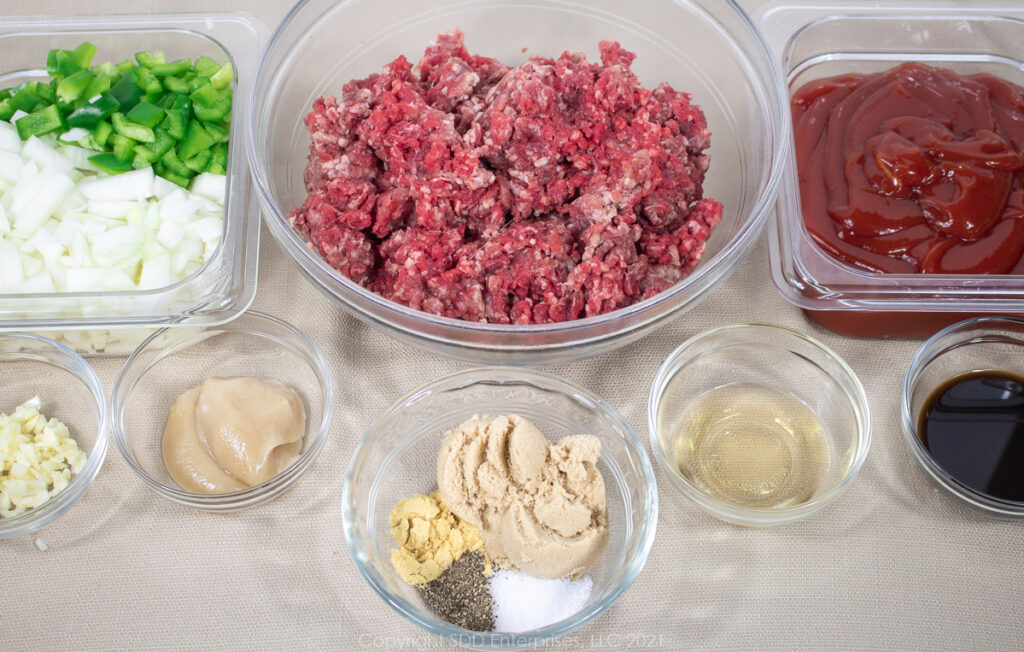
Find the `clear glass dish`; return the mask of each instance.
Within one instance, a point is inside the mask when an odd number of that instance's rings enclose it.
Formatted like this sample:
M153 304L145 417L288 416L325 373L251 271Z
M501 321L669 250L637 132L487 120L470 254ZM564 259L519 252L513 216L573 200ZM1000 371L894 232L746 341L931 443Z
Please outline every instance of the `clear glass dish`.
M332 300L367 323L395 337L443 355L480 362L522 364L575 359L594 355L631 342L696 304L728 276L756 240L772 206L789 140L784 88L762 40L742 10L731 0L650 1L641 3L562 1L541 1L525 3L444 0L395 2L307 0L298 3L275 31L261 61L251 102L247 145L253 174L267 227L304 276ZM415 61L432 38L457 26L465 33L468 49L515 64L532 55L558 56L563 50L582 51L595 61L598 41L611 37L638 55L632 68L648 88L664 80L693 96L693 101L704 109L712 135L711 164L704 191L724 204L724 218L709 241L703 261L690 276L658 296L611 313L570 322L524 326L475 323L439 317L390 302L347 279L326 264L287 221L287 214L306 198L303 176L310 139L303 122L317 96L339 94L344 82L371 74L402 53Z
M352 460L343 488L342 511L346 538L357 568L380 597L409 621L452 642L473 648L508 649L528 647L566 635L599 616L626 590L643 567L654 538L658 513L658 492L651 464L637 435L612 406L585 389L554 375L525 369L494 367L466 370L445 376L419 387L394 403L368 428ZM516 634L471 632L443 621L426 608L411 586L399 577L390 562L390 551L395 545L390 533L389 513L398 500L416 493L429 493L436 488L436 456L445 433L476 415L494 416L516 413L532 421L551 440L583 432L600 438L603 449L597 465L604 478L608 500L609 542L601 561L590 572L595 588L585 607L574 616L538 630Z
M784 524L808 517L834 501L852 482L866 458L870 445L870 412L865 392L854 372L833 352L818 341L791 329L765 324L732 324L707 331L690 338L670 354L659 370L651 387L648 406L648 419L651 448L663 471L684 496L715 517L740 525L761 526ZM740 383L781 389L808 407L821 425L829 459L811 496L805 501L783 507L750 507L730 502L714 494L681 470L674 451L674 436L688 407L699 397L710 390ZM795 472L795 463L785 472Z
M0 383L5 398L0 410L10 415L15 407L37 395L42 402L40 412L48 417L56 418L67 426L71 437L86 454L86 464L65 489L40 506L13 517L0 518L0 539L31 533L53 521L68 511L84 496L96 477L105 459L109 436L109 423L106 397L96 373L84 359L65 345L37 335L10 333L0 335Z
M911 60L951 69L961 74L990 73L1018 85L1024 85L1024 7L1019 3L918 3L906 1L867 6L863 3L846 0L825 3L784 0L765 4L753 15L782 69L790 92L815 79L846 73L875 73ZM812 241L803 223L795 160L788 159L773 222L768 228L772 279L785 298L806 311L814 319L833 331L854 336L926 336L973 313L1024 313L1024 276L1000 275L874 274L852 268L833 258Z
M206 328L190 326L159 330L144 341L128 359L118 377L111 396L111 426L115 443L128 465L148 487L165 498L194 508L223 512L239 510L267 502L285 490L307 470L324 447L329 433L333 398L333 388L325 360L311 340L293 326L268 315L251 311L226 324ZM161 443L165 424L172 404L178 396L211 376L232 377L253 377L280 382L296 391L302 400L306 413L306 431L300 456L293 465L270 480L241 491L222 494L201 494L183 490L170 478L163 461Z
M96 62L129 58L139 51L163 50L169 58L209 56L217 61L230 61L236 72L231 138L229 145L224 230L220 245L200 270L184 280L162 288L140 291L22 294L0 294L0 328L41 331L87 353L129 353L150 331L146 327L192 324L207 325L222 323L242 313L250 305L256 290L259 229L258 210L244 152L244 126L256 63L268 32L258 19L243 13L94 16L38 19L0 18L0 84L4 87L29 79L47 79L44 63L51 48L72 48L87 40L98 47Z
M991 316L968 319L940 331L922 345L908 367L902 391L901 416L903 438L914 458L936 485L973 508L994 516L1024 518L1024 503L1000 499L974 489L952 475L937 462L922 441L918 431L918 422L926 403L935 390L949 379L971 372L985 371L1006 372L1024 377L1024 319Z

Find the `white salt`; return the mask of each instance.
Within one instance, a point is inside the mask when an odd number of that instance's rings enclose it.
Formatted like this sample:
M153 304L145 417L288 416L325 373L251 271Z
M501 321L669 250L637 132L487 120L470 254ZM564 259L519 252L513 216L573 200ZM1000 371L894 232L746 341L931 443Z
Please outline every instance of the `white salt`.
M495 631L517 633L541 628L572 616L584 607L592 592L593 584L589 574L575 581L567 579L541 579L519 571L499 570L494 573L489 584L493 605L495 621Z

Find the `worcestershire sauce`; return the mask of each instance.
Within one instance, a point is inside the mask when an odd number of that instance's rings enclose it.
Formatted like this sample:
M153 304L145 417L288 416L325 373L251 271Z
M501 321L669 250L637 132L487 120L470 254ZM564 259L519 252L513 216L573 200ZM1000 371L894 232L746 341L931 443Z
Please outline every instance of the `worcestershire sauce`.
M1002 372L985 371L969 373L952 378L936 389L928 399L922 411L918 430L924 444L936 462L953 477L971 488L998 499L1024 502L1024 377Z

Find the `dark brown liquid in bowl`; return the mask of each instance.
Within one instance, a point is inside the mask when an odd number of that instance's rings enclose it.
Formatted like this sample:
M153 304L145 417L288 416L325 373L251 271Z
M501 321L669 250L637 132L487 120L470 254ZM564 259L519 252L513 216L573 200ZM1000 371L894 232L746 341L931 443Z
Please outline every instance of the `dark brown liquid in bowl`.
M954 478L977 491L1002 500L1024 502L1024 377L1004 372L984 371L956 376L938 387L927 400L921 413L918 431L923 443L935 461Z

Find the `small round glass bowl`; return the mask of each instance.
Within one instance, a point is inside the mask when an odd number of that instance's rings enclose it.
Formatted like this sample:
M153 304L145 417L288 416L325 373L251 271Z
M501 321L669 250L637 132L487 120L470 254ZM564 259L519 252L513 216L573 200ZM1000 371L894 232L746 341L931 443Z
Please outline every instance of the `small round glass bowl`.
M158 331L144 341L128 359L115 384L111 401L112 428L115 444L129 465L149 487L165 498L195 508L225 512L251 507L268 501L289 487L311 464L325 445L329 429L333 390L325 361L309 338L290 324L259 312L249 312L224 325L207 328L178 327ZM241 491L221 494L201 494L183 490L172 480L164 465L161 448L162 435L171 406L178 396L211 376L232 377L255 377L279 382L295 390L302 399L306 412L306 432L300 457L293 465L270 480Z
M850 485L865 460L870 444L870 421L867 397L856 375L836 354L817 341L794 330L766 324L740 323L713 329L690 338L670 354L657 373L650 392L648 412L650 440L654 454L669 479L689 499L714 516L738 525L763 526L782 524L802 519L825 507ZM814 470L820 473L816 488L811 487L808 499L777 507L747 506L727 501L694 479L693 475L681 467L675 453L676 439L687 409L704 393L731 385L735 387L754 386L772 391L779 390L808 408L821 427L825 446L814 443L820 462ZM797 473L798 466L786 460L778 473ZM781 447L779 436L766 434L765 446ZM773 475L768 480L784 482L788 477Z
M84 359L65 345L37 335L0 333L0 382L5 400L0 409L9 415L19 404L38 396L42 402L40 412L50 418L56 418L67 426L71 436L87 456L85 465L65 489L41 505L16 516L0 518L0 539L31 533L63 515L85 494L98 474L106 455L109 435L109 422L106 399L100 382L94 370Z
M472 647L496 649L527 647L567 634L597 617L628 588L645 563L655 535L658 509L657 488L651 464L635 432L613 407L587 390L557 376L526 369L495 367L466 370L442 377L413 390L388 408L368 429L353 458L343 488L343 521L347 541L357 567L374 590L393 608L414 623L453 642ZM390 551L396 546L390 534L389 515L396 501L417 493L429 493L436 489L436 459L444 434L475 415L492 416L516 413L533 422L552 441L571 434L587 433L600 438L602 449L598 464L606 485L610 536L602 560L589 572L595 587L585 607L571 617L540 629L521 633L471 632L441 620L422 603L413 587L399 577L390 563Z
M918 425L922 410L932 393L946 381L969 372L1000 371L1024 376L1024 319L992 316L968 319L948 327L934 335L921 346L907 370L902 392L901 413L903 437L914 458L938 486L973 507L989 514L1007 517L1024 517L1024 502L1003 500L981 492L965 484L949 473L935 460L924 444L918 432Z
M386 11L378 0L301 0L280 23L267 46L257 72L246 129L246 147L265 222L271 234L305 277L329 298L366 323L394 337L442 355L484 364L540 364L590 357L634 341L693 307L729 276L757 240L772 208L790 141L788 98L780 71L746 14L731 0L654 0L638 4L612 0L534 0L530 2L494 2L490 0L389 0ZM328 265L286 218L307 196L303 178L311 139L303 121L316 98L326 95L340 96L344 83L373 74L401 54L416 62L430 41L456 27L464 32L469 51L517 65L533 55L557 57L564 51L583 52L595 62L599 40L612 39L638 55L631 69L648 89L664 81L689 94L705 113L711 133L711 164L704 183L705 195L723 203L723 218L708 241L702 262L689 276L657 295L636 304L593 317L549 324L509 325L464 321L435 315L392 302L352 281Z

